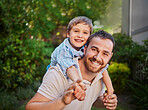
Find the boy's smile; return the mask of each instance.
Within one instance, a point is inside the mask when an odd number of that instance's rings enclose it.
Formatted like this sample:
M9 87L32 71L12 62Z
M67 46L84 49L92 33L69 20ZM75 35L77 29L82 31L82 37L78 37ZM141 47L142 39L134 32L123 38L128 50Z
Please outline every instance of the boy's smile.
M90 35L90 29L89 25L87 25L83 23L80 23L76 25L72 27L72 28L68 34L67 32L67 35L70 39L70 43L74 49L75 48L77 50L79 50L85 43L86 45L87 40Z

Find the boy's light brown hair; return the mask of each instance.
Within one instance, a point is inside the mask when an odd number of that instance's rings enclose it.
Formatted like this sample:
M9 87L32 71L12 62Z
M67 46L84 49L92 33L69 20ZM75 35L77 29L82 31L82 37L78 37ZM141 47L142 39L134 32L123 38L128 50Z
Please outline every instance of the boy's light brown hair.
M76 17L72 19L69 23L67 27L67 32L69 33L73 26L74 26L80 23L86 23L84 24L89 25L90 29L90 35L93 31L93 27L92 20L87 17L83 16L78 16L80 17Z

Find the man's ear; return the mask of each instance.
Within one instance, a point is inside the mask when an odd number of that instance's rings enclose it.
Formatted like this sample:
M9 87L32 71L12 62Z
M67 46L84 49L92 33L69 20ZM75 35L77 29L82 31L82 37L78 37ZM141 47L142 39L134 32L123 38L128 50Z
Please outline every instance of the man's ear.
M87 46L85 44L84 49L84 55L86 52Z
M113 53L112 51L110 58L111 59L113 55Z

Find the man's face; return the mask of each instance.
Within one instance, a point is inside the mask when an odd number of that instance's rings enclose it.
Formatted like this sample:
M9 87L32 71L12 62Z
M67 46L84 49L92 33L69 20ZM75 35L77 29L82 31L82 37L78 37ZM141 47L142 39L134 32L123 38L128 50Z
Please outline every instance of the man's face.
M70 38L70 42L73 47L73 48L78 49L76 48L81 48L87 41L87 40L90 35L90 29L89 25L87 25L83 23L80 23L76 25L72 27L72 28L68 34L67 32L67 36Z
M94 73L98 72L103 68L104 68L111 58L113 54L112 52L113 46L113 44L111 40L109 39L101 39L98 37L94 37L91 41L89 45L87 46L89 47L85 47L84 52L85 52L84 55L85 53L84 59L84 63L87 70Z

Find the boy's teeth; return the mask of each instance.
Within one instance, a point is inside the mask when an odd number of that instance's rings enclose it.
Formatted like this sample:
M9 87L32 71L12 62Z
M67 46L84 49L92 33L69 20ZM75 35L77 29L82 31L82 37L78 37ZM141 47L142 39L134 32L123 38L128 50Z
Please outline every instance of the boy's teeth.
M76 39L76 41L81 42L82 42L82 40Z

